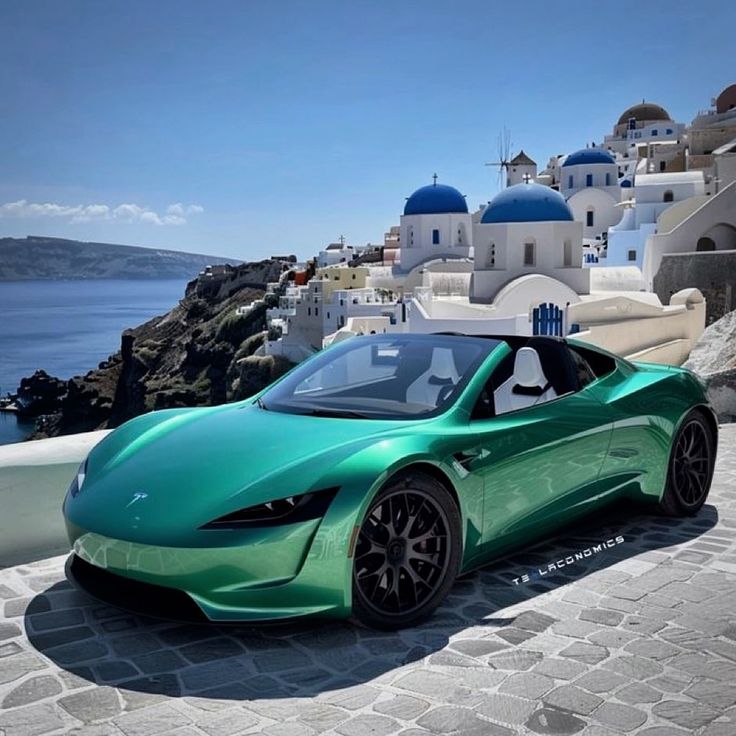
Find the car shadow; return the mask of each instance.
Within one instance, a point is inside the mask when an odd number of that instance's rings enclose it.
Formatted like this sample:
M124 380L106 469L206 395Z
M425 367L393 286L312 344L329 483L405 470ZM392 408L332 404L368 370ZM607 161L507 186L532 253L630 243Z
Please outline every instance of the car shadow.
M647 553L692 541L715 526L719 518L715 506L705 505L694 518L673 519L639 513L632 516L630 507L618 505L592 515L557 536L496 561L459 579L446 600L430 619L420 625L397 632L367 630L348 622L305 621L271 626L233 626L178 624L132 614L103 604L72 588L67 581L54 584L32 599L25 613L26 632L31 645L61 668L84 681L118 688L131 707L165 696L196 696L238 701L290 697L310 697L360 684L427 656L432 664L488 667L523 650L525 643L563 618L535 610L534 598L605 569L623 560L639 559L639 566L630 566L630 576L646 568ZM597 579L609 586L630 585L625 572L611 571ZM687 550L663 561L663 565L688 564ZM504 613L506 608L527 602L531 605L522 612ZM585 585L574 588L585 597ZM466 635L450 641L460 631ZM529 656L543 656L529 649Z

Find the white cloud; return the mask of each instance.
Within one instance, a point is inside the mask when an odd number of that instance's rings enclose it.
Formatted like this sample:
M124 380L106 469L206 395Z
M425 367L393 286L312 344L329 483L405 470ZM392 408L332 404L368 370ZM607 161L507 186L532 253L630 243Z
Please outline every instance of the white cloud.
M164 213L159 213L147 207L132 203L124 203L113 207L105 204L73 205L63 205L55 203L33 203L26 200L20 200L0 205L0 218L18 218L27 219L50 218L63 218L72 223L111 220L129 223L140 223L160 226L167 225L186 225L188 216L201 213L205 210L201 205L176 203L168 206Z
M166 212L169 215L177 217L185 217L186 215L203 213L204 209L200 205L194 204L185 205L181 203L175 203L168 206Z

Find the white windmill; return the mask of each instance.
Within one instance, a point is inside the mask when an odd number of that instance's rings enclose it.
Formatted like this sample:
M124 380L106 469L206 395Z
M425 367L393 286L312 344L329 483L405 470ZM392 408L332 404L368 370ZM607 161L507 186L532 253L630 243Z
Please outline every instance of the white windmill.
M497 179L497 186L500 190L504 185L504 171L506 174L506 178L508 178L508 171L511 164L511 148L512 144L510 131L504 126L502 131L498 135L498 160L485 163L486 166L494 166L498 168Z

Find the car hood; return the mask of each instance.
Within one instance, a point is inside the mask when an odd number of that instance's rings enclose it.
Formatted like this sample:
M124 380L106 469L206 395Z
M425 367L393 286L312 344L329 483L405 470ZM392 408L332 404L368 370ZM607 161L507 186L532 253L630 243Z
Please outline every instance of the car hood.
M81 492L67 504L67 517L74 525L106 536L155 544L181 545L183 534L190 534L185 543L192 543L191 533L205 523L234 510L278 498L320 489L320 480L337 462L358 450L397 431L404 433L413 422L318 417L269 412L247 402L209 408L156 412L128 422L103 440L90 455L86 480Z

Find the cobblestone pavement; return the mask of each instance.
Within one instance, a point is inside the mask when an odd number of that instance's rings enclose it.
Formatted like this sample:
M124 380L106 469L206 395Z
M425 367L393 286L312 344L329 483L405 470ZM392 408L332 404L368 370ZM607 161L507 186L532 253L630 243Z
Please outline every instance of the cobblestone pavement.
M63 579L63 557L0 571L0 736L18 736L67 732L104 736L215 736L248 733L290 736L326 733L353 736L392 734L580 734L591 736L638 733L650 736L735 736L736 722L736 426L722 427L718 465L709 502L694 519L673 520L615 509L590 520L574 531L463 578L431 622L399 633L371 632L346 624L304 624L265 628L222 628L181 625L145 619L101 605L72 589ZM610 539L611 545L531 582L514 584L514 577Z

